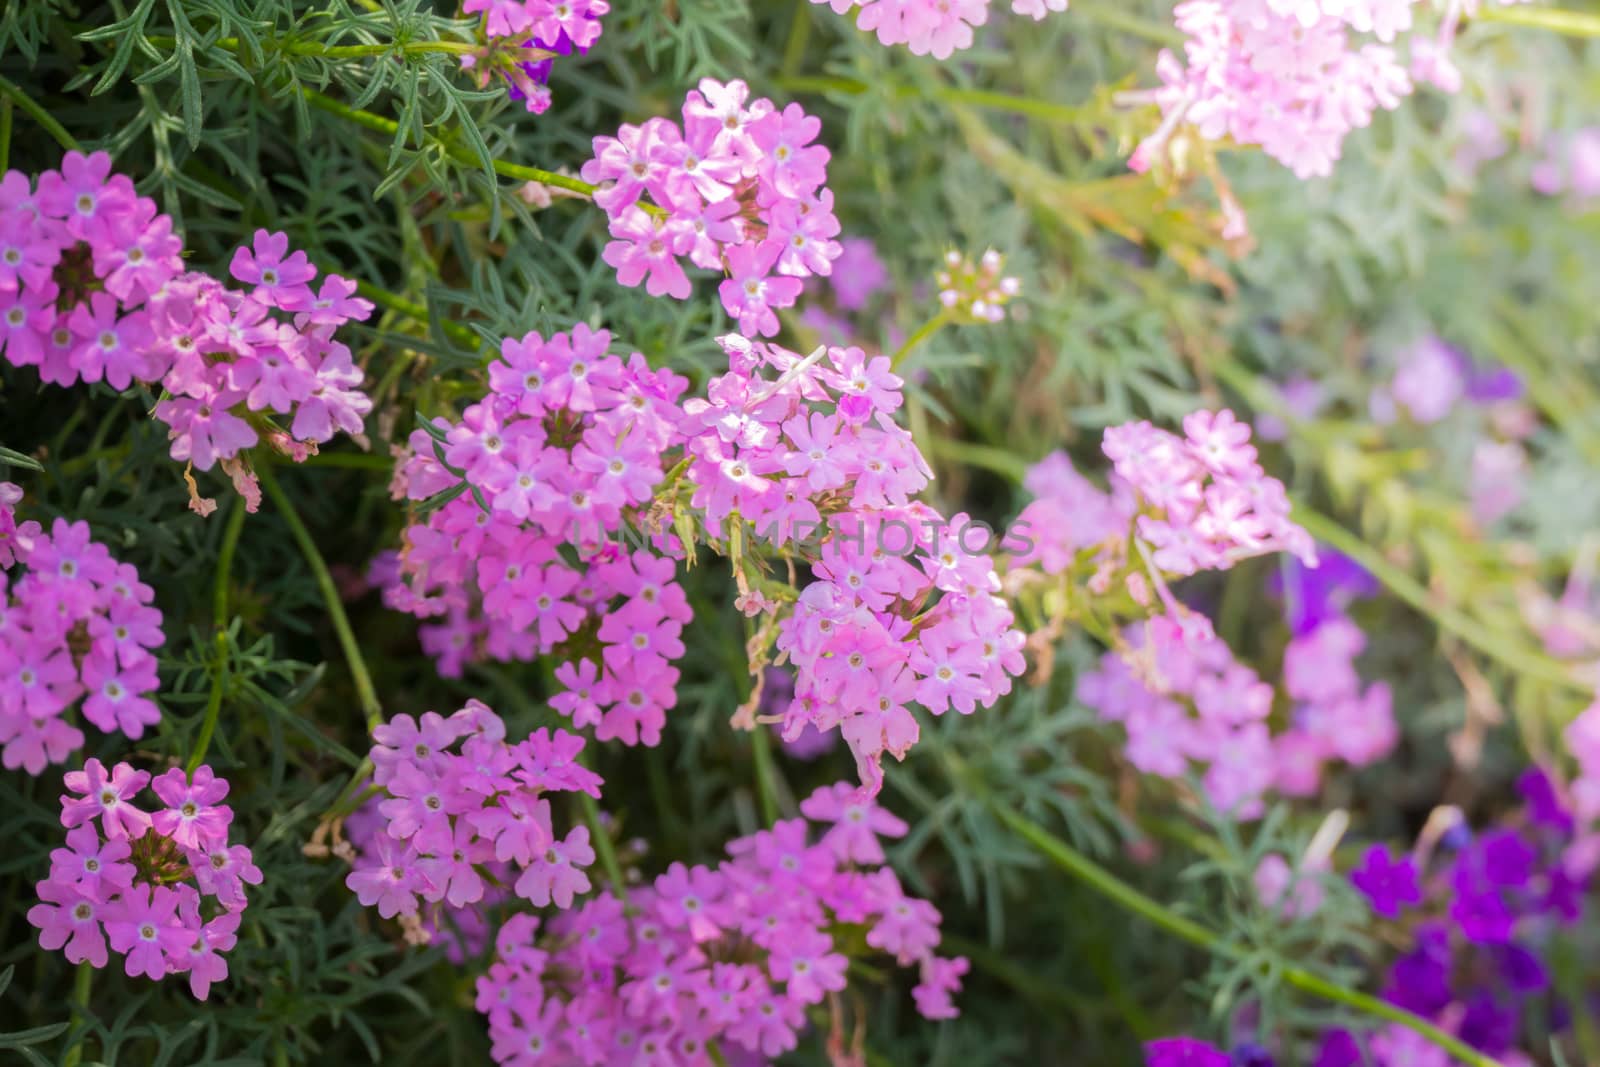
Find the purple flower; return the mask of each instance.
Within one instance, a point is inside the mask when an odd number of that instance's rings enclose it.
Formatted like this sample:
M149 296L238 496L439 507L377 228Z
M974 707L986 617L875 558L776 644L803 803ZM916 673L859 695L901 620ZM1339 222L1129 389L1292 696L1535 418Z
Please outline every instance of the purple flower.
M1548 971L1537 955L1522 946L1513 943L1491 946L1489 953L1502 979L1513 992L1522 995L1536 994L1549 987L1550 981Z
M1504 830L1484 835L1478 845L1482 860L1481 871L1491 885L1512 888L1521 888L1527 885L1535 870L1536 854L1534 848L1514 831Z
M1550 778L1541 768L1533 767L1524 772L1517 782L1518 791L1524 799L1529 817L1535 825L1551 828L1563 838L1570 837L1574 829L1573 818L1561 801Z
M1448 931L1442 924L1430 923L1418 928L1416 948L1396 960L1391 968L1388 982L1382 995L1388 1001L1424 1017L1431 1017L1444 1008L1452 999L1449 983L1451 960Z
M1231 1067L1229 1057L1213 1045L1191 1037L1177 1037L1150 1041L1145 1044L1146 1067Z
M1275 1067L1275 1059L1268 1050L1262 1046L1253 1042L1246 1042L1234 1047L1231 1053L1231 1061L1232 1067Z
M1482 943L1504 942L1510 938L1517 917L1500 894L1492 890L1486 891L1464 890L1458 887L1457 895L1450 908L1450 916L1469 940Z
M1368 1062L1356 1037L1348 1030L1335 1030L1325 1034L1312 1067L1363 1067Z
M1480 989L1467 998L1465 1011L1458 1034L1466 1043L1488 1054L1496 1055L1511 1049L1520 1027L1520 1016L1514 1005L1502 1001L1487 989Z
M1520 377L1511 369L1504 367L1494 367L1480 371L1474 369L1468 381L1467 397L1477 404L1490 404L1498 401L1519 399L1524 394L1524 386Z
M1284 565L1268 579L1268 592L1283 600L1286 618L1295 637L1307 634L1329 619L1343 614L1346 606L1354 600L1376 595L1380 588L1374 577L1351 558L1320 545L1317 550L1318 567L1308 567L1292 555L1285 558Z
M1368 899L1376 913L1390 919L1397 919L1403 906L1420 904L1422 899L1415 863L1409 855L1403 855L1397 860L1391 859L1387 847L1382 845L1373 845L1366 852L1361 866L1351 871L1350 880Z

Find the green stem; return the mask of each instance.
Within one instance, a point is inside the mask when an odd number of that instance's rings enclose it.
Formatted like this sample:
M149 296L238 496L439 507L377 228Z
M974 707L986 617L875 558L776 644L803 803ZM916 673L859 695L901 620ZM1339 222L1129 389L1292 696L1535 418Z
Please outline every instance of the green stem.
M346 659L369 730L382 722L382 708L333 579L323 558L292 503L278 482L269 465L262 464L257 472L262 487L282 516L311 571L322 595L337 638Z
M891 93L896 99L917 99L926 95L943 102L1009 112L1052 121L1077 122L1085 116L1082 108L1031 97L1025 97L991 91L950 87L936 88L930 93L918 86L898 86ZM855 79L824 76L784 76L774 80L777 87L796 92L838 92L861 96L875 87L868 82Z
M1531 649L1510 644L1498 633L1458 609L1437 603L1424 586L1404 570L1336 522L1296 502L1292 517L1317 540L1326 543L1357 562L1410 607L1432 619L1437 625L1485 655L1529 676L1586 695L1592 695L1592 689L1558 662Z
M928 443L932 455L990 471L1020 484L1026 474L1029 464L1020 457L1006 449L930 435Z
M323 110L371 130L393 136L399 134L398 122L374 113L351 107L312 89L301 87L299 91L309 103ZM586 196L592 196L597 186L569 176L496 159L491 161L491 168L501 176L525 182L530 181L568 190ZM439 144L450 157L469 166L479 165L482 161L466 146L438 139ZM640 204L649 212L664 214L658 206Z
M772 752L770 731L767 726L758 724L751 735L760 806L764 823L770 827L779 820L780 812L776 783L776 775Z
M811 28L811 14L812 0L793 0L794 8L789 34L780 66L781 74L788 75L800 69L809 40Z
M89 1004L94 968L90 962L86 960L79 964L75 976L73 998L74 1010L87 1028L89 1016ZM84 1046L87 1035L86 1030L66 1051L62 1061L62 1067L78 1067L84 1057Z
M191 776L203 761L215 731L228 679L229 651L228 629L229 625L228 598L231 570L246 512L243 499L235 498L231 504L227 524L224 529L213 592L214 654L217 660L211 688L199 735L186 765L186 773Z
M898 368L914 349L930 338L951 321L948 310L942 309L938 314L926 322L904 341L891 358L891 369Z
M15 83L0 75L0 94L4 94L48 132L64 150L79 150L79 144L63 126L41 106L33 100Z
M1524 7L1489 7L1485 6L1473 18L1478 21L1501 23L1529 28L1541 29L1580 37L1600 37L1600 15L1554 8Z
M343 817L349 815L363 804L372 791L363 792L361 787L367 783L373 772L374 768L369 758L362 761L352 773L351 777L330 806L324 817ZM371 790L376 790L380 787L373 786Z
M449 319L432 317L425 305L411 301L398 294L363 281L357 281L358 294L377 304L425 324L437 322L445 335L475 350L482 347L482 339L467 326Z
M1127 13L1121 4L1104 0L1073 0L1069 8L1069 13L1097 22L1107 27L1159 44L1171 47L1182 47L1186 38L1176 27L1162 24Z
M991 800L990 805L996 816L1058 866L1106 898L1176 936L1223 959L1238 961L1248 958L1247 950L1197 923L1178 914L1124 882L1024 816ZM1353 1009L1367 1015L1405 1026L1470 1067L1503 1067L1499 1062L1481 1053L1422 1018L1378 998L1344 988L1303 969L1290 966L1282 970L1283 979L1297 989Z
M8 95L0 98L0 175L9 169L10 149L13 128L14 100Z
M333 59L359 58L395 55L441 54L462 55L480 51L483 46L469 41L426 40L422 41L373 43L354 45L329 45L313 41L270 42L268 49L287 55ZM226 37L214 41L214 46L236 54L242 49L238 38ZM176 48L176 39L164 36L151 36L146 39L151 46L158 49ZM543 58L553 54L530 48L528 52L530 58Z
M600 817L600 811L597 801L586 792L580 792L579 797L584 821L589 830L591 839L607 877L611 881L615 895L620 900L626 901L627 892L625 879L610 835Z

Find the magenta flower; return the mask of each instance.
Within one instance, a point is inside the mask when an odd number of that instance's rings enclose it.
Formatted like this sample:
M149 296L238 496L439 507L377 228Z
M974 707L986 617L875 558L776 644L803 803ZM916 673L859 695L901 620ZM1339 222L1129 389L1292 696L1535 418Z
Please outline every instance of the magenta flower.
M1230 1060L1227 1054L1208 1043L1189 1037L1176 1037L1150 1041L1145 1044L1145 1067L1230 1067Z
M787 982L786 993L790 999L805 1004L820 1003L828 993L843 990L846 984L845 972L848 962L842 954L831 951L833 944L831 938L815 930L808 930L775 946L768 962L769 971L774 979Z
M589 843L588 827L578 826L571 829L564 840L552 843L541 857L536 857L517 880L514 892L537 906L553 904L559 908L569 908L576 894L588 891L591 883L581 868L594 863L595 854Z
M252 249L241 247L236 250L229 267L230 273L237 280L255 286L254 296L264 304L275 306L286 301L292 303L311 303L309 284L318 273L303 251L288 252L288 235L259 229L255 232Z
M909 828L905 822L869 799L859 798L858 790L846 783L837 783L833 786L819 788L801 803L801 813L814 822L833 823L820 842L841 860L867 865L880 865L886 861L879 837L897 838L905 835Z
M86 156L76 151L68 151L63 159L60 171L48 171L40 176L38 184L38 207L43 214L62 221L70 236L96 244L108 238L113 221L133 207L136 198L132 183L125 175L111 175L111 156L102 151Z
M120 897L120 906L113 908L105 923L106 932L113 949L125 955L125 972L129 977L146 976L158 980L173 969L172 964L185 965L188 950L198 938L198 933L181 922L177 914L179 893L165 886L151 886L139 884Z
M417 892L426 885L419 866L419 855L411 846L384 835L378 835L374 841L374 864L356 868L346 878L346 885L353 891L364 906L376 906L382 918L392 918L398 914L411 915L418 909Z
M118 763L109 776L99 759L89 758L82 771L67 772L62 779L69 792L81 794L79 798L61 797L62 824L69 828L76 827L99 816L105 836L139 838L151 825L150 817L132 804L130 799L150 781L149 773L135 770L127 763Z
M67 324L79 341L69 356L70 363L86 382L99 382L103 377L107 384L118 390L126 389L135 380L145 381L152 377L146 353L151 344L152 336L147 316L141 311L118 317L119 302L107 293L94 293L87 304L80 304L72 311Z
M677 244L665 221L651 216L636 206L612 220L610 231L615 240L608 243L601 255L605 262L617 269L619 284L633 288L643 281L650 296L668 295L678 299L687 299L692 289L674 250Z
M228 829L232 819L232 810L219 802L229 793L229 784L216 776L209 766L203 765L195 769L192 778L176 767L153 779L152 788L168 807L153 816L153 823L157 831L170 837L184 848L210 847L226 842Z
M70 830L66 836L67 848L51 851L50 881L59 885L71 886L92 899L103 900L129 888L136 872L134 867L126 861L132 849L127 838L118 837L102 840L92 824L84 824Z
M191 993L198 1000L207 1000L211 985L226 980L229 974L227 962L221 953L232 950L237 942L237 930L241 917L238 912L223 912L207 923L199 924L197 915L188 921L199 927L199 934L188 950L187 971Z
M243 844L238 845L203 847L187 854L197 884L202 892L215 897L230 911L245 907L244 885L260 885L263 880L263 872L253 863L251 850Z
M97 652L85 658L82 668L82 682L89 694L83 705L84 717L105 732L119 731L131 739L140 739L146 726L152 726L160 721L160 711L153 702L138 694L154 691L159 685L154 658L147 654L131 668L120 668L114 659Z
M1350 872L1350 880L1368 899L1376 913L1390 919L1397 919L1405 906L1421 904L1422 895L1414 860L1408 855L1392 860L1386 847L1376 844L1367 849L1360 866Z
M764 242L758 246L743 245L727 250L727 261L730 277L720 284L719 294L728 313L736 317L741 331L749 335L772 336L778 333L779 323L773 309L793 306L803 288L803 283L797 278L770 275L781 248L776 242Z
M51 880L38 884L38 894L43 902L30 908L27 914L28 922L40 931L40 946L48 950L62 949L67 959L75 964L87 961L94 967L104 967L108 959L107 947L101 925L107 906L79 888Z
M860 311L874 295L885 287L889 279L887 271L877 254L874 245L869 239L852 237L840 241L840 254L833 262L829 285L836 305L846 311Z
M810 144L820 135L821 121L813 116L806 115L798 103L790 103L782 112L773 111L750 125L749 137L763 154L760 169L761 177L770 183L777 192L786 197L803 197L813 192L826 181L826 167L831 155L825 147Z

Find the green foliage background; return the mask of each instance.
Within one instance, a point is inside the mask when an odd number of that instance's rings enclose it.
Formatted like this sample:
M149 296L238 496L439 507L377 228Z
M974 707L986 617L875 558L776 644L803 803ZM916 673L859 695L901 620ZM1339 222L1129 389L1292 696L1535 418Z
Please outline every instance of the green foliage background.
M556 66L554 108L538 118L471 84L431 42L471 40L475 24L421 2L242 0L3 0L0 71L87 148L104 147L180 225L194 265L217 272L256 226L283 230L316 261L423 306L418 316L386 310L354 333L376 402L367 453L346 444L278 477L341 582L396 540L402 516L387 498L389 450L416 422L482 390L480 339L590 322L699 383L721 368L712 338L729 329L707 277L685 303L620 288L600 257L605 217L579 199L532 211L493 161L576 172L594 135L676 108L697 77L745 78L756 91L821 115L844 232L873 238L895 277L859 340L889 348L933 313L927 281L946 249L1003 249L1026 294L1002 327L945 330L918 350L907 420L938 469L934 503L1002 523L1021 505L1020 470L1059 446L1093 469L1099 427L1138 416L1167 421L1203 403L1271 411L1270 382L1303 372L1324 379L1333 403L1266 458L1270 469L1414 587L1360 609L1375 644L1366 673L1396 679L1406 744L1394 762L1329 787L1367 837L1408 831L1443 797L1483 816L1505 806L1509 779L1583 703L1582 693L1550 679L1511 598L1517 581L1553 582L1600 523L1600 338L1594 310L1600 216L1528 191L1537 133L1577 127L1600 106L1600 46L1535 30L1477 23L1459 48L1469 87L1454 99L1423 92L1351 139L1334 178L1305 184L1259 155L1228 151L1219 160L1251 218L1254 250L1224 249L1208 182L1128 175L1125 156L1154 115L1116 105L1115 91L1150 84L1154 51L1171 37L1168 4L1085 0L1043 22L998 16L975 48L941 64L887 48L808 0L618 0L593 53ZM73 968L38 947L23 915L58 837L55 778L0 772L0 1049L33 1063L61 1063L86 1032L90 1063L486 1063L467 968L406 948L342 887L344 868L300 851L364 751L363 711L313 576L277 507L246 518L216 618L220 548L230 515L196 518L145 395L51 388L7 367L0 374L0 441L44 466L25 478L36 514L78 517L154 585L167 622L160 729L137 746L140 755L183 758L225 654L223 722L211 751L267 882L251 896L228 981L199 1005L181 987L97 974L86 1021L70 1014ZM1255 906L1246 875L1266 851L1302 848L1321 812L1280 807L1246 830L1194 813L1148 783L1136 804L1112 734L1072 700L1072 679L1099 647L1079 633L1062 639L1051 678L984 713L932 723L908 763L890 769L887 802L914 825L893 856L901 872L944 911L950 947L975 959L959 1021L921 1024L897 982L856 981L873 1063L1135 1064L1138 1040L1180 1031L1214 1034L1254 1016L1305 1033L1348 1014L1287 988L1286 965L1361 984L1361 908L1337 893L1317 927L1284 925ZM725 724L748 684L729 585L715 561L685 579L697 611L679 702L660 750L600 749L607 807L650 849L635 864L650 875L677 857L706 861L761 818L752 741ZM1465 519L1465 442L1374 430L1365 397L1404 343L1428 330L1525 374L1544 420L1525 507L1492 531ZM477 695L524 729L549 719L547 666L474 668L459 683L441 679L417 649L412 623L365 595L348 607L385 714L452 708ZM1167 904L1248 948L1240 961L1188 947L1068 877L996 810L1020 811ZM1258 589L1273 563L1257 560L1215 584L1222 633L1272 678L1282 630ZM1441 651L1463 654L1483 671L1511 714L1472 776L1458 773L1443 744L1465 714L1462 684ZM32 173L58 164L61 146L27 112L3 105L9 165ZM1455 160L1468 114L1487 108L1521 146L1470 175ZM781 804L851 772L840 751L813 765L778 760ZM395 121L392 136L314 106L306 89ZM95 737L90 754L126 756L123 741ZM367 45L375 54L329 58L326 48ZM814 1038L793 1059L825 1062Z

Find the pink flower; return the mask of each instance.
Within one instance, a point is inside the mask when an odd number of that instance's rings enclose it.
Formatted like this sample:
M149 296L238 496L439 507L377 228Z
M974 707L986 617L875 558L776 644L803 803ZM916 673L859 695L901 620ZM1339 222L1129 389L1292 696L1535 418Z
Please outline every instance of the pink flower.
M727 250L727 259L730 276L720 284L719 294L728 313L736 317L742 332L752 335L772 336L778 333L779 323L773 309L791 306L798 299L804 284L797 278L769 276L782 247L773 242L764 242L759 246L743 245Z
M581 869L594 862L595 854L589 843L589 830L582 825L571 829L564 841L552 843L546 851L524 870L515 885L515 892L537 906L553 904L559 908L569 908L576 894L588 891L591 882Z
M674 249L676 242L665 220L654 217L634 206L613 219L610 226L611 235L619 239L609 242L601 254L604 261L618 270L618 282L631 288L643 281L650 296L668 295L678 299L687 299L691 290L689 281L677 259Z
M261 885L264 873L253 863L251 850L246 846L241 844L224 847L220 845L200 848L188 856L197 884L202 892L214 896L229 910L242 909L246 903L243 885Z
M108 960L107 946L101 925L108 908L95 897L78 888L52 880L38 883L38 894L43 902L30 908L27 914L28 922L40 931L40 945L47 950L63 949L68 960L76 964L88 961L94 967L104 967Z
M60 171L47 171L40 176L38 186L38 206L43 215L63 221L71 237L96 243L109 237L112 221L131 208L136 197L131 181L125 175L110 175L111 158L104 150L86 156L76 151L68 151L63 159Z
M200 765L190 777L177 767L153 779L152 788L168 807L153 816L154 828L187 849L225 844L232 817L232 809L219 803L229 792L229 783L217 777L208 765Z
M92 824L84 824L70 830L66 836L67 848L51 851L50 881L58 884L75 887L86 896L95 899L105 899L130 887L135 873L134 867L126 862L132 848L127 838L117 837L102 840Z
M820 842L841 860L867 865L880 865L886 860L878 837L898 838L905 835L909 828L903 820L876 805L872 800L859 798L858 790L843 781L830 787L821 787L800 804L801 813L812 821L833 823Z
M155 690L159 685L154 659L148 656L131 668L120 668L115 659L96 651L85 658L82 669L82 681L89 694L83 705L84 717L105 732L119 731L131 739L140 739L146 726L152 726L160 721L160 712L154 703L138 694Z
M425 884L419 866L419 856L411 846L381 834L374 839L374 864L355 868L346 878L346 885L353 891L364 906L376 906L382 918L392 918L398 914L410 915L416 912L418 905L416 893Z
M218 391L202 399L179 397L163 400L156 405L155 415L170 425L172 440L171 455L175 460L190 461L200 470L209 470L221 459L227 459L256 444L259 436L248 422L232 413L230 409L245 399L243 393Z
M969 961L963 957L948 959L930 955L921 962L921 981L913 988L913 996L918 1012L925 1018L932 1020L955 1018L959 1014L952 1001L952 995L960 990L962 985L961 978L969 969Z
M191 993L199 1000L207 1000L211 985L226 979L229 973L227 964L221 953L232 950L237 942L237 930L241 917L238 912L224 912L206 923L200 924L197 916L189 921L200 931L188 951L187 968Z
M120 897L120 905L112 910L105 922L106 931L113 949L125 954L125 972L130 977L144 975L159 980L176 964L181 967L186 961L187 951L199 936L196 931L183 925L177 914L179 894L169 887L138 884Z
M1238 421L1230 410L1225 409L1214 413L1202 410L1194 412L1184 418L1183 423L1190 450L1197 460L1215 474L1248 476L1256 470L1256 450L1249 442L1251 434L1250 426Z
M316 277L317 271L309 262L303 251L288 252L288 236L282 232L270 233L262 228L255 232L252 249L241 247L236 250L229 267L230 274L239 281L255 286L253 294L258 301L273 307L291 307L310 303L313 299L308 285Z
M815 191L826 179L826 166L831 155L825 147L811 144L821 132L821 120L806 114L799 104L790 103L782 112L772 111L750 125L749 135L763 155L760 165L760 174L780 195L793 198L804 197Z
M89 758L81 771L68 772L62 779L69 792L83 794L80 798L62 797L62 824L71 829L96 817L100 817L104 833L111 838L123 837L138 838L151 826L150 817L132 804L130 799L150 781L149 773L134 770L128 763L118 763L108 777L99 759Z

